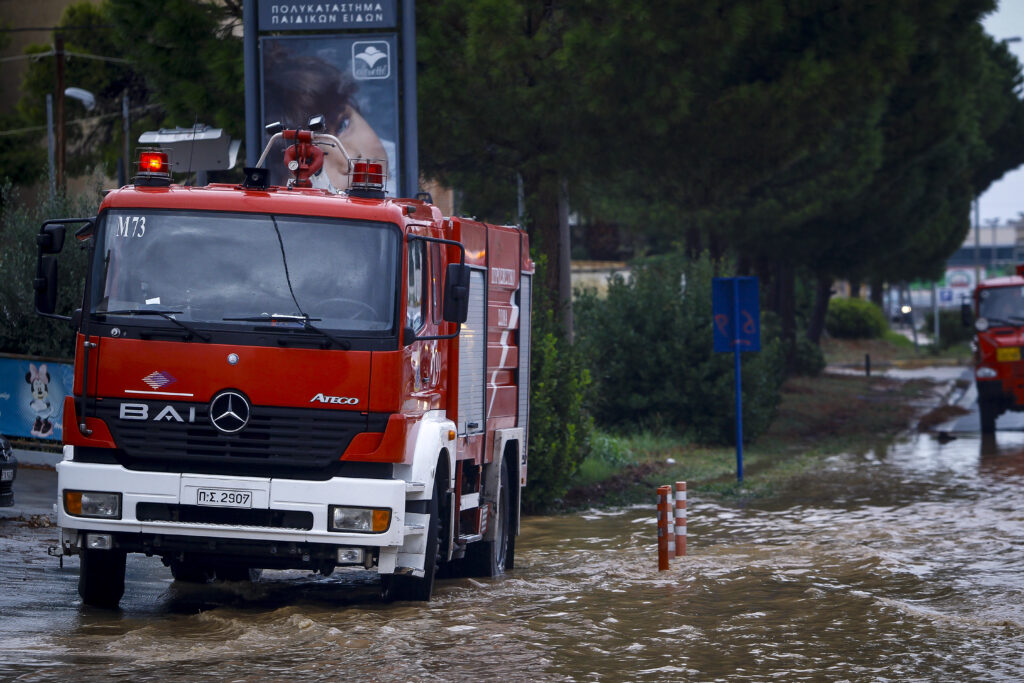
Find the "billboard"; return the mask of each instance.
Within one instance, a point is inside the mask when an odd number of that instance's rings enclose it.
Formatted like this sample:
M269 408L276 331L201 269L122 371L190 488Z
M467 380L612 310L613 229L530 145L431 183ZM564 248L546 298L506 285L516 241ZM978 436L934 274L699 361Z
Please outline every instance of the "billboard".
M309 2L299 3L289 0L263 0L259 3L258 22L260 31L295 30L348 30L390 28L397 25L396 0L374 0L354 2Z
M262 126L278 121L288 127L304 127L311 116L324 114L328 132L336 136L343 146L341 150L327 149L323 170L313 180L314 186L343 190L348 188L349 159L358 158L387 160L388 173L387 194L396 197L401 170L399 154L399 76L396 34L340 34L261 37ZM282 147L273 151L267 162L271 184L285 185L290 176L281 159ZM270 138L264 132L263 145Z
M0 357L0 433L6 436L33 438L61 441L64 396L71 394L73 386L73 364L22 358Z

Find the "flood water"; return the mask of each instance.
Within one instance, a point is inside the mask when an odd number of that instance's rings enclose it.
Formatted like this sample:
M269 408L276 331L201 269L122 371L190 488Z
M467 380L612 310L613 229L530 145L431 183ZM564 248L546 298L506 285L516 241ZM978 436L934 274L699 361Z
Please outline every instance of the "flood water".
M372 575L339 573L325 579L298 572L269 572L256 584L177 585L157 560L129 558L127 594L116 613L80 607L76 592L77 561L69 560L62 571L45 553L2 564L0 608L0 679L26 681L68 679L195 680L567 680L1004 680L1024 678L1024 433L1000 433L995 443L968 436L943 444L926 434L880 453L832 458L821 473L796 487L786 505L727 507L690 495L689 556L673 560L671 571L657 573L652 510L633 508L526 520L517 552L517 569L499 580L444 580L431 604L379 603Z

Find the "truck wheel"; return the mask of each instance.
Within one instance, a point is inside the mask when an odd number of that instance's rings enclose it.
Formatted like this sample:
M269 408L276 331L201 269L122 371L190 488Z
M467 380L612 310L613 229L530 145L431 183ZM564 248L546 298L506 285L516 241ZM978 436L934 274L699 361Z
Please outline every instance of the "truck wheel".
M171 561L170 567L173 578L177 581L188 583L198 583L203 584L207 583L214 578L214 570L211 566L193 561L186 560L184 561Z
M441 561L440 549L442 529L439 500L441 495L438 483L435 482L434 493L429 505L429 519L426 531L426 549L424 563L424 577L391 574L382 576L382 597L387 601L429 601L432 594L435 576L437 575Z
M81 551L78 592L86 605L105 608L116 608L124 592L125 580L126 552L117 550L86 550Z
M224 581L243 582L253 582L258 581L262 573L262 569L248 567L235 565L218 565L213 569L217 580Z
M998 415L996 405L991 401L979 401L980 427L981 433L986 434L994 433L996 430L996 420Z
M511 569L514 555L514 535L512 527L511 502L512 498L508 470L503 460L501 469L497 499L498 503L497 517L491 522L496 525L495 540L473 543L466 548L465 565L465 574L472 577L495 577L500 575L507 569Z

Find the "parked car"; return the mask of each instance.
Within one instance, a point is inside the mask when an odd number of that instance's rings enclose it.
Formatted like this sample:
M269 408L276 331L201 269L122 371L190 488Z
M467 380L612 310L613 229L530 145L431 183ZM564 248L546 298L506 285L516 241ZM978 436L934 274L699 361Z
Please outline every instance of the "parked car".
M17 465L17 460L9 441L0 434L0 507L14 506L13 488L13 484L16 477Z

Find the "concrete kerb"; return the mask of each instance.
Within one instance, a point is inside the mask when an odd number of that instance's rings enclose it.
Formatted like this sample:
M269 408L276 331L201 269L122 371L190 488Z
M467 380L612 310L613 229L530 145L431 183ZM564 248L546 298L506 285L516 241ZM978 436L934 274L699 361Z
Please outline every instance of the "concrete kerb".
M14 448L14 454L18 461L19 465L28 465L47 468L53 468L63 458L61 450L53 451L30 450L21 448Z
M934 407L945 405L954 405L969 411L977 398L977 392L971 368L951 362L934 362L928 363L926 359L915 359L907 361L899 361L888 363L881 367L872 367L872 376L900 379L929 379L939 384L938 393L940 399ZM844 375L865 375L863 366L849 364L843 365L828 366L824 372ZM958 416L928 429L934 432L952 431L952 426L960 417Z

